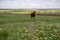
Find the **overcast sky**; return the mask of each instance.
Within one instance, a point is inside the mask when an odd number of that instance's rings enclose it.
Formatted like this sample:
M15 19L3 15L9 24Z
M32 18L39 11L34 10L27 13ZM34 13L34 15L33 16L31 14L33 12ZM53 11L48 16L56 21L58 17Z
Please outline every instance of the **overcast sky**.
M0 9L7 9L5 8L10 9L14 9L27 8L40 8L38 9L44 8L42 9L47 8L60 8L60 0L0 0Z

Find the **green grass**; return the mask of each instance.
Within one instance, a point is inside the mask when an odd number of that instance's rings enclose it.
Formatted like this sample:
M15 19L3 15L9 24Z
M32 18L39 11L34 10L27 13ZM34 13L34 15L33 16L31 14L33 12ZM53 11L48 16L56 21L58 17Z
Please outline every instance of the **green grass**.
M54 16L42 16L36 15L36 18L35 19L31 19L30 16L31 15L25 15L19 14L21 15L17 14L18 15L12 14L6 14L2 13L4 14L0 14L0 40L60 40L60 17ZM28 29L31 28L33 29ZM30 32L33 31L32 33ZM33 34L33 32L34 32L34 33Z

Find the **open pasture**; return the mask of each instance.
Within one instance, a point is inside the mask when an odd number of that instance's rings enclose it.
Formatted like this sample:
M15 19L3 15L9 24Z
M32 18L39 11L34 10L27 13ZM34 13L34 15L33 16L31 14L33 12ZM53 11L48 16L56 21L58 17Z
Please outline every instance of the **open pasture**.
M0 10L0 13L6 13L17 14L30 14L30 13L34 11L32 10L26 10L20 9L22 10ZM36 12L36 14L60 14L60 10L35 10Z
M58 16L44 16L36 15L36 18L35 19L31 19L30 16L31 15L25 14L20 14L22 13L16 14L11 14L11 11L10 13L8 12L9 13L4 12L0 12L0 40L60 40L60 17Z

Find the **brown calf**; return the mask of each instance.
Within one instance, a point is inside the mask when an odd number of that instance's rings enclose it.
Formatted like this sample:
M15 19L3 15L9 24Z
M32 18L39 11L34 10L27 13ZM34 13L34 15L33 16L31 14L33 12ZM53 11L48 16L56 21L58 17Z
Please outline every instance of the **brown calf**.
M31 14L31 18L35 18L35 15L36 11L33 11Z

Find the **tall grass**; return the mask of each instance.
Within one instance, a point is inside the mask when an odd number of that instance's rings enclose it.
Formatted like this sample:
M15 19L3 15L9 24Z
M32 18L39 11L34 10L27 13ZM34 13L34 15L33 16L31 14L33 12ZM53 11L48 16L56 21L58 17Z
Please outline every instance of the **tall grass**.
M19 14L21 15L10 14L2 13L4 14L0 14L0 40L60 40L60 17L50 16L42 16L36 15L36 18L35 19L31 19L30 16L31 15L25 15ZM34 31L34 33L32 36L30 32L31 30L28 29L30 28L31 26Z

